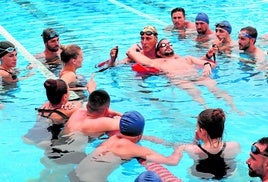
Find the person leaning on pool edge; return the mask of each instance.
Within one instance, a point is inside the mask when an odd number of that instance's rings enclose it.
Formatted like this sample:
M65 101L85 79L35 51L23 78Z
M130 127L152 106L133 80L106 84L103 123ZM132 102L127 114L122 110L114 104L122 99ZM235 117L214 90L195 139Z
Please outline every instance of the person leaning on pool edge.
M248 166L248 172L249 176L254 177L259 177L262 181L263 182L268 182L268 137L263 137L256 142L252 144L251 149L250 156L246 162Z

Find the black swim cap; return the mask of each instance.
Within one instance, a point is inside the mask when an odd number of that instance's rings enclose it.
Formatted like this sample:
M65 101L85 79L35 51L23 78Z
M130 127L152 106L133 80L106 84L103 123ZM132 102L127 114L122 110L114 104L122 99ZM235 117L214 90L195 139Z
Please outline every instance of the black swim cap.
M49 40L59 36L56 31L52 28L46 28L48 29L44 29L42 35L41 35L43 38L44 43L45 43Z
M0 58L1 58L6 55L9 51L5 49L11 48L14 48L15 50L15 44L14 46L11 42L7 41L1 41L0 44Z

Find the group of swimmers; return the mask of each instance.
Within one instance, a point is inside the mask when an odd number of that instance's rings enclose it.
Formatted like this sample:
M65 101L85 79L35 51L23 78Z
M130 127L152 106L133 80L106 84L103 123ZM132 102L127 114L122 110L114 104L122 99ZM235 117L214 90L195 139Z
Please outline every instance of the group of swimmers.
M202 178L213 179L221 179L232 174L235 168L233 160L240 150L238 142L226 142L222 141L225 119L225 113L221 108L205 109L198 115L197 122L195 143L176 146L173 153L166 157L146 147L137 144L142 138L155 142L154 138L142 136L145 124L143 116L138 111L130 111L123 113L117 112L110 109L110 96L105 90L96 90L96 83L92 77L88 82L76 75L76 70L82 66L83 52L81 48L75 44L61 46L59 42L59 35L53 28L48 28L43 31L42 35L45 46L45 51L35 57L42 60L44 64L60 78L58 79L47 79L44 84L48 101L36 109L40 118L45 118L46 122L42 120L36 123L37 128L52 134L45 137L52 142L45 146L47 156L55 161L62 157L62 154L71 155L74 163L78 164L69 176L72 181L106 181L109 174L122 163L135 158L148 168L152 164L160 164L177 165L182 157L182 152L185 151L194 157L195 163L192 169L192 174ZM216 32L213 47L209 48L206 54L199 59L192 56L182 57L174 53L172 43L165 39L158 40L158 34L155 26L147 26L140 32L141 40L141 45L134 44L127 52L127 57L121 62L115 63L119 47L113 48L110 53L110 59L102 63L99 67L105 66L110 67L122 63L136 62L131 67L138 72L140 67L151 74L164 73L175 85L187 90L194 100L207 107L205 102L195 88L195 84L205 85L217 96L222 92L216 86L216 82L208 76L216 65L214 55L220 52L228 53L231 47L230 40L230 34L232 30L230 23L225 21L216 24ZM250 158L247 162L250 175L260 177L264 182L268 177L267 170L268 158L268 139L264 137L252 145L251 149ZM19 80L15 72L17 52L15 46L10 41L1 41L0 46L0 57L1 61L0 72L3 82L13 83ZM239 48L247 53L253 53L255 58L250 61L256 63L260 51L255 46L257 31L252 27L244 27L239 34ZM206 13L199 13L196 18L197 41L204 42L206 35L210 35L212 31L208 31L209 21ZM91 153L87 156L83 150L88 141L87 137L100 138L104 136L109 137ZM78 91L88 90L89 95L86 99L86 107L83 107L83 101L70 101L69 90ZM38 141L31 131L23 137L27 143L33 141L38 145L44 145L42 137ZM173 22L182 14L182 19L185 19L185 11L181 8L175 8L171 14ZM79 141L74 142L79 151L69 145L69 140L75 133L86 137ZM168 30L184 31L194 27L189 21L180 28L178 23ZM235 111L236 109L229 94L219 96L226 100ZM203 67L203 74L199 75L196 66ZM79 155L73 155L73 151L80 152ZM159 180L166 180L162 175ZM149 172L150 177L156 175ZM46 125L49 120L49 126ZM191 80L195 80L194 84Z

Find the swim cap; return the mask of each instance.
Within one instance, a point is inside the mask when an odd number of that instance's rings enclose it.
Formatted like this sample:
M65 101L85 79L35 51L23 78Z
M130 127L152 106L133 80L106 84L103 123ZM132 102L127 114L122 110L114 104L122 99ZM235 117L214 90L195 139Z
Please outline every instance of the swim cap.
M221 28L225 30L230 34L231 34L232 30L231 24L227 21L223 20L225 21L222 21L218 23L214 26L216 26L217 29L217 27Z
M143 31L143 33L150 32L156 36L158 35L157 30L154 26L145 26L141 32L140 31L141 36Z
M11 48L14 48L15 49L15 47L11 42L7 41L1 41L0 44L0 58L1 58L7 54L8 52L9 51L5 49ZM15 50L12 51L10 52L13 52Z
M128 136L138 136L142 134L143 132L144 126L145 124L143 116L138 112L136 111L129 111L124 113L120 120L120 132L125 135Z
M134 182L162 182L162 180L160 178L155 172L151 171L145 171L139 175L135 180Z
M196 17L195 21L202 21L208 24L209 24L209 19L207 14L203 13L198 13Z
M45 43L49 40L59 36L56 31L52 28L46 28L48 29L44 29L42 35L41 35L43 38L44 43Z

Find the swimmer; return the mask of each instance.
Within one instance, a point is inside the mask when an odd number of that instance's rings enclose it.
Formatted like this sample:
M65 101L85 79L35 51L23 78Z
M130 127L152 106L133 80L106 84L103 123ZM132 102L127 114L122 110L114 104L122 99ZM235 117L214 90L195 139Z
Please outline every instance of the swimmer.
M259 48L255 45L257 38L258 34L257 30L254 27L248 26L240 29L240 31L238 35L238 42L239 50L242 50L244 54L246 54L250 56L251 58L251 60L246 60L242 59L239 61L243 62L250 63L256 64L254 63L263 64L265 60L265 52Z
M173 25L171 25L167 26L164 30L169 31L184 31L188 29L195 29L195 24L193 22L187 21L186 22L185 12L184 8L178 7L171 10L171 18Z
M192 96L193 100L199 103L207 109L206 103L204 99L201 95L201 92L197 89L195 85L203 85L207 87L215 96L217 98L221 97L229 104L233 111L238 112L233 102L233 98L225 92L216 87L217 82L209 77L211 73L211 69L217 65L213 62L199 59L192 56L182 57L174 53L173 46L167 39L163 39L158 42L157 48L157 53L160 58L154 59L150 59L141 54L135 50L135 46L127 51L127 55L134 60L139 63L156 68L163 72L171 81L175 85L187 91L190 96ZM197 66L202 67L203 71L202 75L199 74Z
M16 67L17 63L17 50L14 44L8 41L1 41L0 44L0 62L1 60L0 69L0 76L5 84L10 84L18 82L20 80L26 79L26 78L30 77L33 73L30 72L26 75L22 77L18 78L19 71ZM31 66L28 67L31 68Z
M191 173L201 179L214 179L219 180L232 174L236 167L234 159L240 151L240 147L239 143L235 142L226 142L222 141L226 116L224 112L220 107L215 109L205 109L198 115L195 136L196 143L192 144L188 144L182 145L178 148L183 148L195 161L193 166L191 169Z
M141 138L143 133L145 123L143 116L139 112L135 111L128 111L130 112L125 112L120 120L120 132L112 136L100 145L84 159L80 163L72 174L71 178L75 177L82 181L88 181L101 182L106 181L109 174L123 163L124 163L134 158L141 158L150 161L158 163L162 163L170 165L176 165L179 157L176 154L176 152L182 153L178 150L172 154L170 156L166 157L144 146L141 146L137 144Z
M35 55L35 58L39 60L51 71L57 76L58 76L58 73L62 66L60 59L60 54L61 50L60 47L60 43L59 34L52 28L47 28L45 29L44 29L41 35L42 36L45 47L45 49L44 51L40 53Z
M213 39L215 36L215 32L210 29L209 24L209 18L207 14L203 13L198 13L195 19L195 24L197 33L196 42L200 43L204 43L209 41Z
M83 75L76 75L76 70L82 67L83 57L83 53L82 48L77 45L73 44L61 47L62 50L61 55L61 60L63 63L63 67L60 73L59 77L63 80L65 81L68 86L70 91L75 91L80 97L80 99L86 99L86 94L85 96L84 90L87 90L89 93L92 92L91 88L94 75L93 74L88 82L87 82Z

